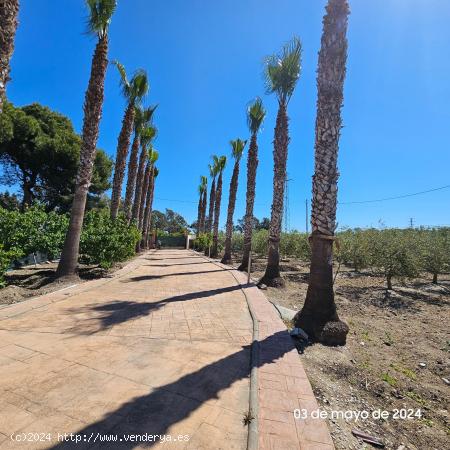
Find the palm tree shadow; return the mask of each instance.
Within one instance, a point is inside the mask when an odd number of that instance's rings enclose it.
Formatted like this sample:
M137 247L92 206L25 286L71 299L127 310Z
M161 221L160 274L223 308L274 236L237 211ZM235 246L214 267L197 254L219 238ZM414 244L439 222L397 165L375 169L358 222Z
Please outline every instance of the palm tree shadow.
M60 442L51 449L80 449L81 444L86 437L99 435L112 434L117 435L121 442L102 444L98 442L96 448L110 448L131 449L138 445L148 447L154 446L160 442L127 442L125 436L130 434L141 435L167 435L170 427L187 418L207 401L219 398L219 393L228 388L238 381L249 377L252 367L250 362L251 346L247 345L236 352L183 377L174 382L155 388L145 395L133 399L125 403L96 422L89 425L75 433L81 439L81 443ZM255 367L260 367L274 362L295 348L294 344L286 331L280 331L268 337L259 343L263 351L258 351ZM89 448L93 444L85 443L85 448Z
M69 331L74 334L91 335L105 330L115 325L121 324L134 319L147 316L153 312L158 310L166 305L173 303L201 299L241 289L238 285L231 286L204 291L189 293L171 297L153 302L136 302L127 300L115 301L81 308L71 309L72 314L91 312L99 313L100 315L82 321L81 328L78 326L72 327ZM95 321L95 328L92 327L89 321Z
M183 272L173 273L158 275L145 275L132 277L121 281L123 283L146 281L154 279L159 279L167 277L181 276L192 275L206 274L220 272L224 272L228 270L233 270L231 269L220 269L216 270L203 271L189 272Z

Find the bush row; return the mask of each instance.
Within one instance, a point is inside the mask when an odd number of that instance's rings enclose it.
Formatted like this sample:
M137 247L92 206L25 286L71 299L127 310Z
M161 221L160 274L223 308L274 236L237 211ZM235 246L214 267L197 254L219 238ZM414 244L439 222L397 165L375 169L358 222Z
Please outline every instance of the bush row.
M0 285L3 285L3 277L5 272L15 260L27 255L38 252L45 253L50 260L58 257L61 252L68 226L69 220L67 215L52 212L48 213L40 206L32 206L24 212L12 211L0 208ZM135 247L140 235L138 229L133 225L128 225L123 216L115 220L111 220L107 211L100 211L90 210L85 217L80 243L80 262L88 264L97 264L104 268L108 268L115 262L122 261L134 255Z

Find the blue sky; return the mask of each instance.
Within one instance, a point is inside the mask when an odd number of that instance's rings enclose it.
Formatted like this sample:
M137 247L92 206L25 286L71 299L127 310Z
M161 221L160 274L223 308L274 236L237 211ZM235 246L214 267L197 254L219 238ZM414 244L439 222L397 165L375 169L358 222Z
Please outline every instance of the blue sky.
M310 197L313 165L316 90L315 79L325 0L229 0L225 1L191 0L120 0L110 30L110 59L119 59L130 72L141 66L149 72L151 90L147 102L159 104L155 121L160 131L155 146L160 152L155 208L173 208L192 222L196 217L199 176L206 173L211 154L230 154L229 139L248 138L245 111L247 103L257 95L263 97L268 113L259 141L260 155L255 213L258 217L269 216L272 196L272 139L277 106L275 98L265 95L262 73L264 56L275 52L294 35L300 36L303 44L303 59L301 79L289 106L291 144L289 148L288 172L290 179L290 228L305 230L305 199ZM340 170L338 220L340 226L377 226L380 220L387 226L407 226L411 216L416 224L435 225L450 224L450 189L388 202L347 205L343 202L377 199L416 192L450 184L450 135L447 131L450 123L450 57L449 2L445 0L350 0L348 76L346 81L339 163ZM18 106L38 101L70 117L79 132L82 121L82 107L95 40L84 34L86 12L83 0L21 0L20 22L12 64L12 81L8 86L8 97ZM111 66L107 74L106 94L99 146L114 156L124 108L118 85L118 74ZM235 219L243 216L245 209L245 161L242 166ZM231 162L225 173L221 223L225 221Z

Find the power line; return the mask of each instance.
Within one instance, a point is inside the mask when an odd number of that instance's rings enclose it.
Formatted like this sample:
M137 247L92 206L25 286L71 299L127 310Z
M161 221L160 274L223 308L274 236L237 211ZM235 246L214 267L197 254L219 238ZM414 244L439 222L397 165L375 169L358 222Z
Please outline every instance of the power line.
M338 203L341 205L352 204L357 204L370 203L387 201L392 200L405 198L419 195L427 193L445 189L450 188L450 185L445 185L447 186L444 186L419 192L408 194L393 197L389 197L380 199L368 200L360 201L342 202Z

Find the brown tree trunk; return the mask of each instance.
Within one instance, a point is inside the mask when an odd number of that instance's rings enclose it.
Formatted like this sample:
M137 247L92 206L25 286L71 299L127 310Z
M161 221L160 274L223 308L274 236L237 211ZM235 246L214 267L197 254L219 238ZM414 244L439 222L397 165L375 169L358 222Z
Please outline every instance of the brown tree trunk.
M155 177L154 176L154 167L152 167L150 173L148 188L146 194L146 204L144 213L142 233L142 237L140 247L142 251L146 248L147 234L149 229L152 203L152 192L153 190Z
M243 256L241 264L238 269L241 271L247 271L248 267L252 241L253 225L254 208L256 185L256 176L258 164L258 149L256 133L251 136L247 165L247 182L246 205L246 211L244 227L244 241Z
M198 213L196 231L196 237L198 238L199 235L201 231L202 210L203 191L201 191L199 196L198 207Z
M215 259L218 255L218 234L220 214L221 202L222 190L223 180L222 171L219 175L216 192L215 194L214 211L213 237L213 242L210 256Z
M136 186L135 190L133 206L132 211L132 219L136 221L136 224L138 224L140 213L141 199L144 180L145 164L147 157L147 149L143 146L142 146L136 180Z
M119 134L117 151L114 174L112 190L111 207L111 218L115 219L118 214L121 197L122 187L125 171L127 155L130 144L130 139L133 129L135 110L134 105L129 104L127 108L123 119L121 132Z
M6 98L6 85L10 79L10 62L14 49L14 42L18 24L19 0L1 0L0 3L0 115L3 111L3 104Z
M213 179L210 191L209 208L209 214L207 218L206 219L206 227L205 232L208 233L212 233L213 220L215 203L216 191L216 187L215 178L213 178ZM209 248L205 248L205 252L204 250L205 255L210 256L210 252Z
M388 274L386 278L387 284L387 290L391 290L393 289L392 284L392 275Z
M273 196L271 219L269 231L269 242L268 261L265 273L260 282L272 287L279 287L284 285L279 269L279 250L281 231L283 213L287 158L289 141L288 122L288 118L285 104L280 103L277 118L275 130L274 149L273 153L274 161Z
M32 189L35 187L36 183L36 175L32 176L26 175L24 173L23 177L22 188L23 192L23 196L21 205L21 209L23 212L26 208L31 206L33 201L34 196L33 193Z
M152 248L151 241L151 230L152 208L153 204L155 189L156 177L153 175L151 183L151 188L150 205L148 215L148 222L145 241L145 248L150 249L148 248Z
M147 164L144 175L144 179L141 198L141 202L139 210L139 216L138 227L142 232L143 226L144 217L147 194L149 188L151 175L151 171L152 167L150 163L148 161Z
M311 218L312 232L312 254L309 285L303 309L294 317L295 326L302 328L309 334L311 339L330 345L344 345L349 330L347 325L338 318L334 301L332 268L334 231L336 227L337 189L338 174L337 164L340 130L342 125L341 110L343 99L343 87L346 71L347 45L346 35L349 10L347 0L329 0L326 9L326 14L323 20L323 31L320 50L317 77L318 94L317 107L315 147L315 170L313 178L313 194Z
M433 276L433 278L432 283L434 284L438 284L438 273L434 273Z
M239 169L239 160L236 160L234 166L233 172L230 184L230 191L228 207L227 215L226 232L224 255L221 261L224 264L231 264L231 250L233 227L233 217L235 208L238 185Z
M104 97L104 84L108 61L108 36L103 36L97 44L92 61L90 78L84 105L84 116L80 162L78 170L74 198L71 211L69 226L57 271L57 276L75 276L78 259L79 245L87 195L91 181L98 137Z
M133 194L135 190L136 185L137 173L137 164L139 148L140 141L138 133L135 133L130 156L128 167L128 174L126 192L124 204L124 212L129 222L132 216L132 208Z

